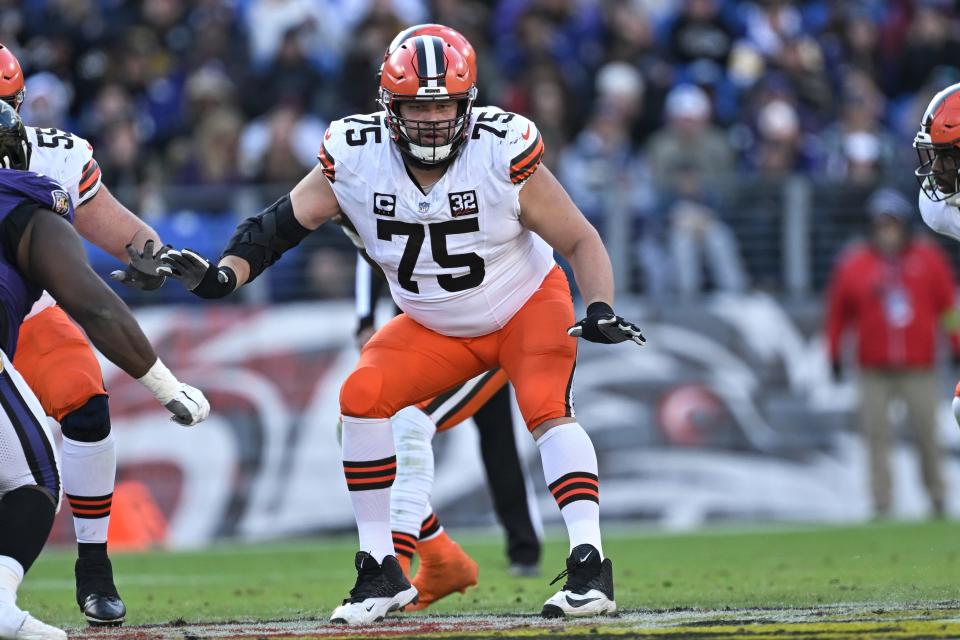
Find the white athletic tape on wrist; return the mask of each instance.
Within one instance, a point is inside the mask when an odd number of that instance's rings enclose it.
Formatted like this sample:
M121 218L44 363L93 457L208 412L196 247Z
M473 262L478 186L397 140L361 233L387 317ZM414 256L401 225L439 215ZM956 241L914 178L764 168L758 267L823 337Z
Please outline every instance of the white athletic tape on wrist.
M161 404L165 405L175 398L180 388L180 382L162 362L159 358L157 360L147 373L137 380L142 384L152 393Z

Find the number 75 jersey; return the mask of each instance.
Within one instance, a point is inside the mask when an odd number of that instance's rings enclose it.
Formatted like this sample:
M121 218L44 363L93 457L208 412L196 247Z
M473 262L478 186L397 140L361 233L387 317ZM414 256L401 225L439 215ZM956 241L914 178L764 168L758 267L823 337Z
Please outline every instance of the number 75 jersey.
M543 154L543 141L534 124L522 116L488 107L473 110L466 143L439 181L423 191L406 168L399 149L391 141L381 113L346 118L331 123L318 155L322 170L330 182L341 209L357 231L368 255L383 268L396 304L415 321L441 334L467 338L485 335L504 327L535 291L554 265L552 250L543 239L520 225L519 192L538 168Z

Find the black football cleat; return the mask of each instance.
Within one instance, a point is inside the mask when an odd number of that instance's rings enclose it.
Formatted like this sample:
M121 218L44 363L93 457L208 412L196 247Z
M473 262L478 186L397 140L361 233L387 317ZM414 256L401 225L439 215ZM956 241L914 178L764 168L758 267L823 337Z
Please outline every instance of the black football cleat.
M567 569L555 578L551 585L566 577L564 587L545 602L541 614L544 618L580 617L615 614L616 610L612 572L612 561L608 558L601 561L599 551L590 544L583 544L574 548L566 561Z
M125 620L126 608L117 591L113 578L112 565L106 554L99 556L78 558L75 567L76 583L77 589L76 594L77 602L86 619L91 626L121 626Z
M358 572L357 581L348 598L335 609L330 619L333 623L356 625L368 624L381 621L386 615L418 601L418 593L405 576L395 556L386 556L380 565L368 552L360 551L355 555L355 565Z

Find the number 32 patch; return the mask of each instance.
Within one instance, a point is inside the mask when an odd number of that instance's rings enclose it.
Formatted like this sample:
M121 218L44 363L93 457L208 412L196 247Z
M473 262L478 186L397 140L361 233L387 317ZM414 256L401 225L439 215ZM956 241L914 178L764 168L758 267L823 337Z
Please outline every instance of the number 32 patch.
M477 214L479 212L477 196L474 190L452 193L449 194L449 200L452 217L458 217Z

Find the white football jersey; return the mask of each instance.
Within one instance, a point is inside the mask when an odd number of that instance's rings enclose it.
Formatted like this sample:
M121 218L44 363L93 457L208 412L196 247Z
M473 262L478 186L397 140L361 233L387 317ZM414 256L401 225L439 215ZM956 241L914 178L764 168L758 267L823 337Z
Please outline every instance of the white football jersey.
M424 193L408 172L398 148L390 139L383 112L345 118L330 124L318 157L342 211L356 229L369 256L383 268L396 304L415 321L439 333L459 337L477 337L503 328L536 290L554 265L552 250L543 239L520 225L519 193L526 180L538 169L543 153L542 137L529 119L494 108L474 108L469 126L469 137L440 180Z
M31 151L29 170L49 177L64 187L70 196L75 208L92 198L101 187L101 173L97 163L93 156L92 146L85 140L70 133L53 128L40 128L28 126L25 128ZM26 317L30 318L46 308L52 306L56 301L45 291Z
M73 202L75 209L95 195L101 186L101 173L93 154L92 146L85 140L70 133L51 128L29 127L25 127L31 150L29 170L49 177L63 186L68 192Z
M919 207L922 219L932 229L938 233L960 240L960 211L957 206L949 204L945 201L932 201L920 190L919 195Z

